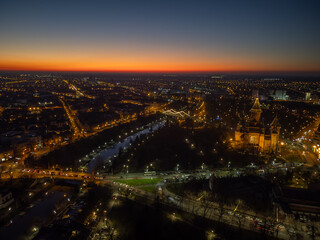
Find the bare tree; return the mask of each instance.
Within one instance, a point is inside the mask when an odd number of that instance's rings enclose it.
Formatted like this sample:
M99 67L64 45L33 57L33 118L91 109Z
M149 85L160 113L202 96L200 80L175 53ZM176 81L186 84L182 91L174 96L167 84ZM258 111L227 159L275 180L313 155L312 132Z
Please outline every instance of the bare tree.
M209 193L207 191L203 191L202 193L201 200L201 206L203 210L203 217L206 217L207 212L210 206L211 202L209 197Z
M218 210L219 222L221 222L222 218L225 213L224 203L220 200L218 204Z
M296 236L295 231L294 229L287 229L289 228L286 229L289 236L289 238L290 240L293 239L291 240L295 239L295 234Z
M235 214L237 222L239 229L243 228L242 227L243 221L245 218L246 217L242 214L237 213Z
M312 240L316 239L316 236L318 232L318 228L315 226L314 221L311 221L311 225L308 227L310 227L311 235L312 236L310 236Z
M12 166L11 164L8 170L8 172L10 183L11 184L12 184L13 176L14 175Z
M109 236L111 240L116 239L115 233L117 232L115 231L114 227L111 226L113 225L110 225L107 230L109 232Z
M0 179L1 179L3 171L5 170L5 166L0 165Z
M282 223L282 221L279 217L278 219L274 216L269 216L271 217L267 218L267 223L269 227L271 234L272 232L274 236L275 234L276 239L278 239L279 228L281 223Z
M93 174L102 170L104 161L102 157L100 156L102 155L98 155L95 160L95 165L92 172Z
M183 203L185 199L187 196L187 194L181 186L179 189L179 205L180 209L183 209Z
M185 197L186 199L190 199L189 202L188 206L189 205L191 204L192 206L192 211L190 211L194 214L196 214L197 210L196 209L196 205L197 205L194 200L191 200L194 198L193 194L189 192L185 192Z

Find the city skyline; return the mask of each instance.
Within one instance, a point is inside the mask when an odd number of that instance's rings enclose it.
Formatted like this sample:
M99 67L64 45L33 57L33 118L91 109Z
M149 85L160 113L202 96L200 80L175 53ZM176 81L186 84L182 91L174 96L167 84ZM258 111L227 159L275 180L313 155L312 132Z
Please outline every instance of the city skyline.
M243 2L231 1L227 3L208 1L197 3L193 1L151 2L142 1L135 3L126 2L116 3L97 2L93 4L82 1L63 3L58 1L48 3L15 1L2 3L0 21L2 36L0 40L0 70L55 71L135 72L187 72L240 71L320 71L320 47L319 14L320 3L311 0L307 4L298 1L282 2L271 1L258 3L249 1Z
M32 1L13 0L0 2L0 239L119 240L178 240L214 240L316 239L320 236L320 2L315 0L260 0L219 0L108 1L104 0Z

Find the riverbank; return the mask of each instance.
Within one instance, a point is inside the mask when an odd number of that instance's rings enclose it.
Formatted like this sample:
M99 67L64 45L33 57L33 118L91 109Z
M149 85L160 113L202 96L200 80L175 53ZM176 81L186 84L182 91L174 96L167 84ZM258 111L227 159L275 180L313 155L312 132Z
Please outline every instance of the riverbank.
M53 166L59 165L60 167L77 169L81 164L78 160L90 153L94 149L113 139L117 139L118 136L124 135L124 133L134 129L138 128L158 119L159 119L159 115L156 114L151 116L140 118L135 121L117 126L103 131L96 135L85 138L78 141L65 146L62 146L58 149L57 149L38 159L30 157L25 161L25 165L33 168L37 167L42 168L47 168Z

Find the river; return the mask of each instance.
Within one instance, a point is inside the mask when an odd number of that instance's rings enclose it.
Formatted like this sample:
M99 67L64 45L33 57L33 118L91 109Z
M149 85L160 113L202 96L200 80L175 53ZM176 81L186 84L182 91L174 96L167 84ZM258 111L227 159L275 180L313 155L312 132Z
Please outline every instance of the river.
M123 150L128 148L130 145L131 139L133 142L136 138L136 137L151 133L151 127L153 131L154 131L164 126L165 125L165 121L161 121L161 122L155 124L151 126L148 126L144 129L135 133L130 136L127 137L121 141L117 143L116 143L111 147L104 150L103 150L92 159L89 163L87 172L92 172L96 166L97 162L96 160L100 158L101 159L102 158L104 162L110 160L113 156L118 154L119 153L119 149L122 148Z
M12 218L12 223L8 226L2 226L0 229L0 239L27 239L27 236L31 233L30 229L37 227L35 230L39 229L44 223L48 221L53 214L57 203L68 196L70 188L68 187L55 187L54 186L55 190L50 190L47 195L45 195L42 199L34 201L30 206L21 213Z

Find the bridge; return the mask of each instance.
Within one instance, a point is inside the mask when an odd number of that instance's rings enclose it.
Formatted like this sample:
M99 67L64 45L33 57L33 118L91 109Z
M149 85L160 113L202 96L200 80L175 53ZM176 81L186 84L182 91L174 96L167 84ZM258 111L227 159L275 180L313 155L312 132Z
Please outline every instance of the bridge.
M88 173L80 172L68 171L46 170L34 170L30 169L24 170L26 169L23 170L3 173L1 176L1 179L7 179L28 178L39 179L43 178L60 179L77 180L98 181L104 178L101 176Z
M170 110L166 110L162 112L163 114L171 116L184 118L189 117L190 117L190 115L183 111L176 111L173 109L168 109Z

